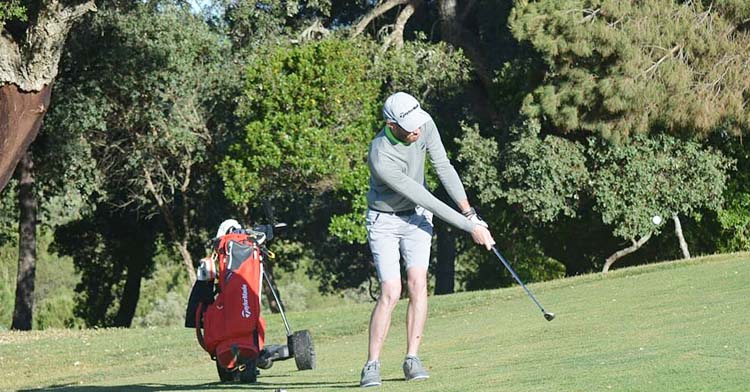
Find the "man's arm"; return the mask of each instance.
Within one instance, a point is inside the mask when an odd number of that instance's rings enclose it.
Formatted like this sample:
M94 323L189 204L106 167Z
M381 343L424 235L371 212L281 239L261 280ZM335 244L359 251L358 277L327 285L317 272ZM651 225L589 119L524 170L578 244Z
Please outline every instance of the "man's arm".
M446 222L458 228L471 233L476 225L464 216L435 197L425 188L423 184L419 184L401 171L395 163L384 157L375 157L371 165L372 174L385 183L389 188L418 205L430 211Z
M462 183L455 169L450 162L448 158L437 128L434 122L428 122L425 126L424 133L425 141L428 153L432 164L441 182L449 195L454 201L462 212L468 211L470 207L466 193Z

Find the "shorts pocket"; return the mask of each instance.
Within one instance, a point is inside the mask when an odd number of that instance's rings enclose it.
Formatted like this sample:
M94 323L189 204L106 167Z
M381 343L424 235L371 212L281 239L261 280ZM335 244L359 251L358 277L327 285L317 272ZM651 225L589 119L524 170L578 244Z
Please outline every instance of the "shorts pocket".
M368 228L374 225L379 219L381 215L381 213L369 210L368 211L366 215L366 225Z

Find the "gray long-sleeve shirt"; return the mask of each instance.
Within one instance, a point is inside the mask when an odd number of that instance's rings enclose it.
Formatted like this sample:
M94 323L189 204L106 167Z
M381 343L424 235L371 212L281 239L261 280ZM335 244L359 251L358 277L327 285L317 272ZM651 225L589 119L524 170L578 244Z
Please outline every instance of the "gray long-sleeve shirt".
M370 188L367 196L368 206L374 210L385 211L402 211L414 208L419 205L450 224L470 233L476 225L461 214L432 195L425 186L425 157L427 152L439 178L449 195L457 204L467 198L464 188L455 170L448 159L434 121L429 121L422 128L422 134L417 141L408 145L391 140L386 134L385 128L377 134L370 144L368 156L368 163L370 170Z

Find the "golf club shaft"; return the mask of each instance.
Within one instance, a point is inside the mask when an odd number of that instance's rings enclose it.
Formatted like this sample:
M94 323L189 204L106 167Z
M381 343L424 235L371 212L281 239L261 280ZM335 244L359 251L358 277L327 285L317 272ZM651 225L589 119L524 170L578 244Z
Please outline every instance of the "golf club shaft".
M278 305L279 309L287 334L287 336L291 336L292 332L284 312L283 307L275 290L272 282L270 278L265 269L262 270L263 277L264 277L275 300Z
M515 279L526 292L528 295L540 309L543 313L547 313L543 307L530 291L521 280L513 269L496 248L493 245L492 249L496 255Z

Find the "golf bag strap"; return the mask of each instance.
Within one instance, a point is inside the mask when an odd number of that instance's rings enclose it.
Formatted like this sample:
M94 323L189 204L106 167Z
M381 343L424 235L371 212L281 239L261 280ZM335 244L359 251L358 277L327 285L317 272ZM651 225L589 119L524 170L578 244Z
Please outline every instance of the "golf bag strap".
M201 327L202 323L203 313L204 315L206 307L203 302L199 302L195 314L195 321L196 337L201 347L206 351L206 347Z

